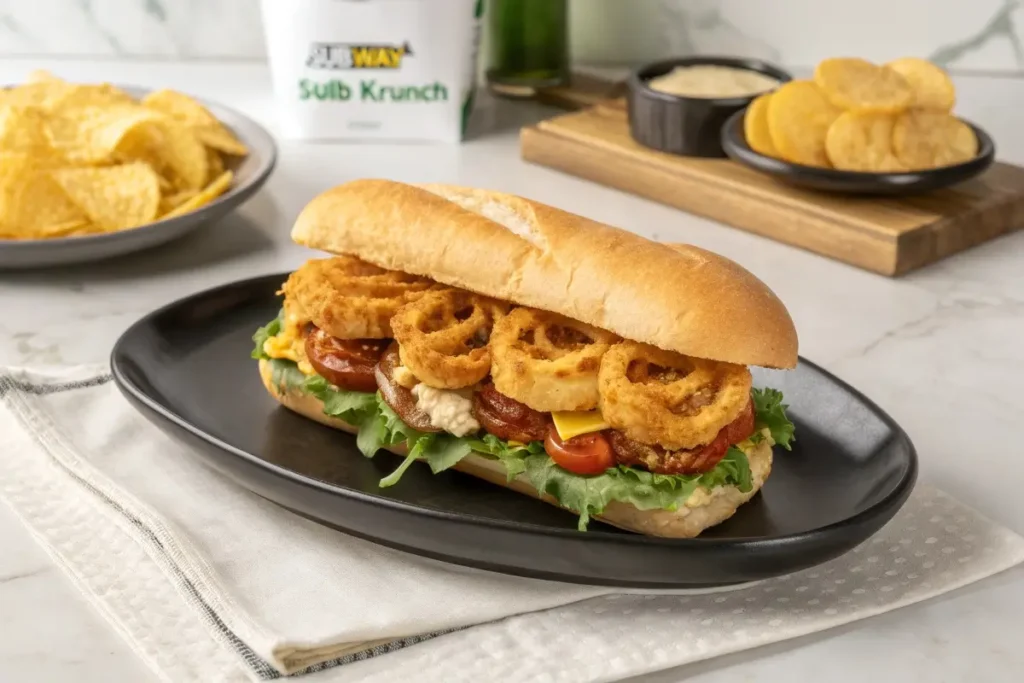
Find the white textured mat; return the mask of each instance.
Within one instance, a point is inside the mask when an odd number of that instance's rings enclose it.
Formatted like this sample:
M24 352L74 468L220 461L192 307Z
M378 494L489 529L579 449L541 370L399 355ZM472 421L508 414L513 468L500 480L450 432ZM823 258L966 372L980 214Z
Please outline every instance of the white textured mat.
M239 681L273 679L284 673L305 672L311 681L414 680L418 682L609 681L791 638L888 611L971 583L1024 560L1024 540L933 489L920 487L892 523L854 552L816 569L728 591L675 595L621 595L602 589L515 578L449 566L382 548L322 527L278 508L207 469L135 412L120 395L103 368L88 367L52 374L0 369L0 493L44 547L159 677L169 681Z

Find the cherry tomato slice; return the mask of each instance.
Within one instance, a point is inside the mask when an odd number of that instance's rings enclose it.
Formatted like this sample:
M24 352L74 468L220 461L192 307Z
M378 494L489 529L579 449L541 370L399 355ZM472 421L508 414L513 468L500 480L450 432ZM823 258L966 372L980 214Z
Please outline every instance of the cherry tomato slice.
M374 368L386 345L388 340L371 340L367 339L347 340L338 339L315 327L306 336L305 347L307 357L316 372L334 385L343 389L370 393L376 391L377 385L374 373Z
M596 475L604 472L615 464L611 446L602 431L580 435L563 441L552 423L545 440L545 450L555 463L567 471L583 475Z

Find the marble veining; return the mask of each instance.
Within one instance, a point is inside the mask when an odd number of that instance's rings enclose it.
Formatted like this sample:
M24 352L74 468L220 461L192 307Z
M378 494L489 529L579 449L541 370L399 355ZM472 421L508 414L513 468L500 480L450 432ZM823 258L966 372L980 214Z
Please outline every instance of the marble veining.
M264 58L262 27L258 3L252 0L56 0L0 0L0 53L27 55L143 56L181 58Z
M950 66L958 64L966 55L979 50L988 44L999 41L1006 41L1012 50L1015 68L1024 70L1024 49L1014 16L1021 3L1017 0L1002 0L1002 5L980 31L965 38L937 48L929 55L929 59L939 64Z
M926 56L950 68L1018 73L1024 70L1024 51L1020 21L1021 0L862 0L846 3L826 3L815 0L776 0L756 3L745 0L569 0L573 57L577 63L634 63L672 55L695 53L719 53L755 56L802 68L835 53L858 54L881 60L909 54ZM0 55L131 56L192 59L263 59L265 55L259 5L253 0L0 0Z
M571 6L577 11L573 19L574 56L581 62L637 62L686 53L730 53L775 60L794 67L809 67L826 56L857 55L880 61L908 55L927 57L953 69L1018 72L1024 69L1021 47L1020 0L896 0L863 0L841 3L812 0L781 0L754 3L747 0L637 0L628 4L612 0L579 0Z

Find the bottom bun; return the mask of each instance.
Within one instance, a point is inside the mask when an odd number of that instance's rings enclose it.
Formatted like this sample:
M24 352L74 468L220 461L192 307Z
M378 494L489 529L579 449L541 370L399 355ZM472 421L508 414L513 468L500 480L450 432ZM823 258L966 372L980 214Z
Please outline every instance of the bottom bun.
M749 500L760 490L770 473L772 464L772 450L767 441L761 441L748 456L752 478L752 489L744 493L734 486L721 486L711 490L700 488L677 510L641 510L630 504L614 501L609 504L603 513L593 517L624 530L655 536L678 538L691 538L731 517L740 506ZM311 395L294 391L282 391L271 381L271 369L268 361L260 360L259 365L261 377L268 392L285 407L303 416L330 427L353 433L357 431L356 427L342 420L323 414L323 402ZM561 507L553 497L538 492L524 475L520 475L511 481L507 481L505 469L497 460L472 453L455 465L454 469ZM405 455L407 451L403 445L386 448L397 455Z

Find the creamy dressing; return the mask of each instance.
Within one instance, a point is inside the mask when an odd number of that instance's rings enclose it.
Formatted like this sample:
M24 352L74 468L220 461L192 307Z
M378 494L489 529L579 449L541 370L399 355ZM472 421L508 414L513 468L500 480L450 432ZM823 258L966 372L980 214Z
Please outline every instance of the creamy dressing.
M724 98L750 96L770 90L781 84L778 80L762 73L747 69L710 65L679 66L666 74L652 79L647 83L652 89L669 94L699 98Z
M460 437L480 430L481 426L474 418L471 411L472 405L470 398L456 391L438 389L419 383L414 386L411 391L417 401L417 407L428 415L432 426Z

